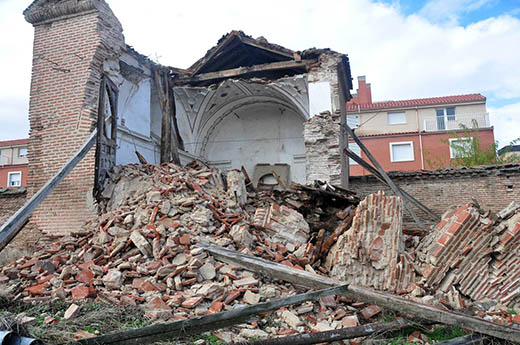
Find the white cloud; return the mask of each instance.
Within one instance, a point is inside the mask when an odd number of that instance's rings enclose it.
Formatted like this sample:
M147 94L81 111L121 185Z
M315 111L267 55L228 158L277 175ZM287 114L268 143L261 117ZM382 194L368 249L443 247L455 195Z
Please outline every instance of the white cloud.
M520 97L520 76L517 65L520 60L520 20L508 15L492 18L464 27L449 23L438 24L423 15L404 15L398 3L391 5L367 0L281 1L267 0L253 10L237 0L223 2L207 1L193 1L177 2L161 0L149 0L144 9L142 2L123 0L107 0L122 23L127 42L140 52L154 58L158 55L160 63L186 68L200 58L224 34L234 29L241 29L253 37L264 36L270 41L297 50L313 47L326 47L349 54L353 76L366 75L372 86L374 100L415 98L480 92L492 100ZM4 0L0 5L0 31L5 32L16 32L16 35L0 35L0 61L12 83L0 83L0 140L12 137L15 132L6 126L4 118L14 110L5 110L5 103L17 100L23 105L28 103L32 40L32 28L22 18L20 0ZM432 1L426 5L440 13L456 13L486 5L487 1L479 0ZM520 133L520 121L513 119L507 129L515 128ZM20 119L27 116L23 114L16 114ZM500 137L498 124L496 136Z
M432 21L440 23L457 24L460 15L474 11L479 9L483 6L494 1L492 0L429 0L419 12L419 15Z
M495 139L499 141L499 148L509 144L514 139L520 138L520 103L516 103L496 108L492 107L489 107L490 117L491 122L494 126Z

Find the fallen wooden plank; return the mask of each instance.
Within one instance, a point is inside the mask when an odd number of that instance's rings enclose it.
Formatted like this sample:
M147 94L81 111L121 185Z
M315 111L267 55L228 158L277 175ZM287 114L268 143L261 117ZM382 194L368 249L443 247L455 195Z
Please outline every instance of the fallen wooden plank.
M261 64L248 67L241 67L225 70L200 74L187 78L180 78L172 82L177 85L196 82L208 81L218 79L222 79L234 77L250 73L265 71L269 71L286 69L303 68L307 71L307 66L315 62L314 60L302 60L300 61L285 61Z
M276 310L281 307L305 302L332 295L344 295L347 290L347 286L338 286L331 288L292 296L268 302L261 303L250 306L227 311L170 323L158 324L138 329L79 340L68 344L95 345L105 344L108 345L118 345L131 344L140 345L157 341L176 338L184 336L190 336L213 330L231 326L235 324L246 322L251 316L269 311Z
M229 264L238 265L251 271L278 279L290 282L297 285L315 289L321 289L341 285L341 283L337 280L315 274L302 270L294 269L290 267L270 261L223 248L218 246L202 242L200 242L196 245L206 250L212 254L216 259Z
M94 145L97 137L97 128L93 131L81 147L65 165L28 201L12 216L0 227L0 252L12 240L28 220L31 214L38 206L59 184L85 156Z
M472 334L470 335L456 338L441 342L442 343L438 343L435 345L481 345L491 343L489 342L490 338L481 334Z
M476 332L515 342L520 341L520 329L513 328L497 324L460 313L443 310L427 305L415 302L393 295L350 284L346 295L355 300L372 303L402 313L412 314L424 319L450 325L455 325L472 330ZM323 288L341 284L336 280L296 269L263 259L240 253L207 243L199 243L198 246L205 249L218 260L243 267L251 271L263 274L275 278L311 288Z
M242 342L239 344L248 345L284 345L288 344L293 345L308 345L322 343L330 343L341 340L359 337L400 330L411 326L411 324L403 319L399 319L391 322L383 323L373 323L360 326L313 333L306 333L283 337L261 340L250 342Z

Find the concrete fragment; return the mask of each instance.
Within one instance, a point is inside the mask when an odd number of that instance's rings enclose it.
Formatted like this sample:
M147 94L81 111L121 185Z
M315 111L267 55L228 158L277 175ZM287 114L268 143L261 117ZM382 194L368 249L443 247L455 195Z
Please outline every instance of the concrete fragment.
M123 278L122 274L119 270L115 269L109 271L108 272L103 279L103 281L104 285L108 288L115 289L120 289L122 284Z
M130 238L134 244L140 251L143 255L150 258L153 257L153 250L151 245L146 239L144 236L142 236L140 232L136 230L137 231L132 231L130 235Z
M296 315L292 312L288 310L284 310L281 314L281 319L291 327L295 328L304 324L303 323L301 319Z
M258 304L260 301L260 295L254 293L249 290L244 293L243 300L246 303L251 305Z
M242 172L238 170L229 170L227 173L227 184L228 188L227 192L230 198L236 203L241 206L244 206L247 202L247 192L245 182L245 178Z
M234 242L241 245L241 247L250 248L252 247L254 239L253 237L248 230L248 229L247 225L243 224L237 224L232 227L230 232L229 234L233 239Z
M301 244L306 243L309 237L310 229L308 224L300 213L286 206L280 206L274 203L268 208L257 208L253 222L254 226L272 231L274 239L285 244L291 243L295 246Z
M202 277L206 280L210 280L214 279L216 275L216 271L214 265L208 262L199 268L199 272Z
M255 339L261 339L266 338L270 335L269 334L262 330L258 329L249 329L245 328L240 330L240 335L245 338L248 339L254 338Z
M78 316L80 312L80 306L79 306L75 304L71 304L64 314L63 319L67 320L68 319L74 318Z

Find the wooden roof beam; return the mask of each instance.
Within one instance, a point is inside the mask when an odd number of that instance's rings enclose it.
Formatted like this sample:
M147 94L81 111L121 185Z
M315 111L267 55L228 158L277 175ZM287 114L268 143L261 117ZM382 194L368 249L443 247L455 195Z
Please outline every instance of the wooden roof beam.
M251 73L260 72L290 69L297 69L302 68L307 71L309 65L316 62L316 60L302 60L300 61L283 61L263 64L246 67L241 67L225 70L200 74L187 78L182 78L174 80L174 84L179 85L196 82L200 82L221 79L231 78Z

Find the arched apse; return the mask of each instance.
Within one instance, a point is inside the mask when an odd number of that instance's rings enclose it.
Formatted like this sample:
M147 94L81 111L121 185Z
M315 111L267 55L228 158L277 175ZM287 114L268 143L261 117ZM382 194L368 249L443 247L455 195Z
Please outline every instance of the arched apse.
M245 99L242 104L231 110L216 115L216 119L212 123L211 127L204 131L204 137L201 141L200 154L212 165L226 169L239 169L243 166L252 176L256 164L263 163L273 164L278 163L290 165L291 180L298 182L305 182L305 148L303 134L303 125L304 119L294 109L280 102L275 101L249 102Z
M224 170L246 168L249 174L253 175L255 165L261 163L281 163L290 165L291 177L293 181L305 183L305 150L303 134L303 124L309 117L309 104L306 78L301 77L287 78L270 83L233 80L227 80L216 87L202 88L174 88L181 132L187 152L206 161L211 165Z

